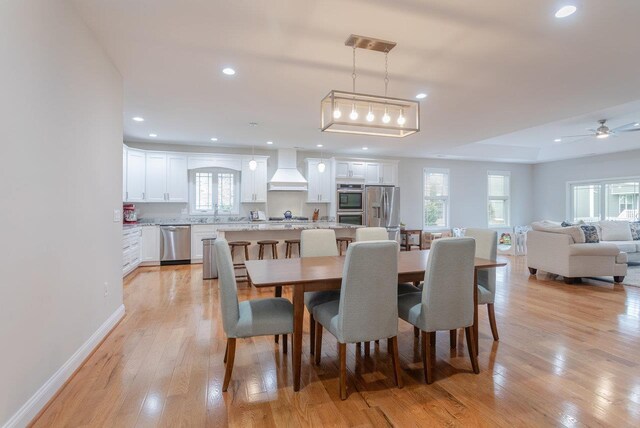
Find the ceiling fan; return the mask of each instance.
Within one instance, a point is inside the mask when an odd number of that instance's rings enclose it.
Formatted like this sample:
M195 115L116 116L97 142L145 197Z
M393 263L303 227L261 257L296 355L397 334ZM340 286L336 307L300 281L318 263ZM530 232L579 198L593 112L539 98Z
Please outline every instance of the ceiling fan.
M556 142L560 142L565 139L572 138L577 138L594 137L600 139L605 139L611 136L615 136L620 133L633 132L640 131L640 122L634 122L630 123L611 129L606 125L607 119L602 119L598 121L599 125L596 129L586 129L591 133L589 134L575 135L563 136L555 140Z

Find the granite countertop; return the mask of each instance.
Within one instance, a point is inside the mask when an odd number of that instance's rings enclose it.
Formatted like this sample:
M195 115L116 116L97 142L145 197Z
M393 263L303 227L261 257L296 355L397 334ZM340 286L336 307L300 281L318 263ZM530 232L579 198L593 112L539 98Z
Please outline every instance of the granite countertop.
M314 222L310 221L306 222L302 221L290 222L283 222L277 221L275 222L268 222L237 224L230 224L221 226L217 230L221 232L235 232L258 231L272 231L295 230L318 229L355 229L365 226L333 222L329 221L320 221Z
M127 228L145 226L154 226L173 225L177 226L184 225L213 225L248 226L272 224L281 225L314 223L310 221L301 221L297 220L292 222L280 221L251 221L246 217L185 217L183 218L140 218L136 224L123 224L123 228ZM326 223L332 220L326 217L315 223Z

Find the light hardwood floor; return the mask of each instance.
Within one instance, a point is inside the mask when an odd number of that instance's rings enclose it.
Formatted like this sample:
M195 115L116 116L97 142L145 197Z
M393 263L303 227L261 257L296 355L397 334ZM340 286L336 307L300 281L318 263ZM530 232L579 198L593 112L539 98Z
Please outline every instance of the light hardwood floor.
M273 336L239 340L232 380L227 393L222 393L225 339L220 318L217 281L203 281L201 265L139 269L124 282L126 317L38 419L34 426L108 427L157 426L289 426L312 425L359 426L640 426L640 289L592 281L581 285L567 285L560 281L547 281L528 276L525 258L510 258L510 266L498 270L498 290L496 311L501 342L493 342L484 306L480 311L480 375L472 374L464 339L459 334L457 350L449 351L449 332L438 333L435 383L424 385L419 347L410 325L400 322L399 349L405 389L395 388L385 340L367 356L356 354L355 346L347 346L348 399L341 402L338 391L337 346L331 334L324 335L322 364L314 367L308 353L308 331L304 338L301 392L292 391L291 362L274 343ZM271 295L272 291L257 291L240 284L241 299Z

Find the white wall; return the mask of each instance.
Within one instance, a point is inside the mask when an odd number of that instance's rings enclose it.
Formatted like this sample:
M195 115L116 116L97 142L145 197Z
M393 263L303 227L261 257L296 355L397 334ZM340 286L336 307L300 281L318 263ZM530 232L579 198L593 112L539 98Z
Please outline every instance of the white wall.
M532 220L532 204L531 200L532 178L532 166L523 164L498 163L436 159L411 159L401 158L399 169L399 185L401 189L401 218L408 228L422 228L423 208L422 204L423 186L423 168L448 168L450 175L450 227L487 227L488 223L487 206L487 174L489 170L511 171L511 226L529 224Z
M567 213L566 197L567 182L580 180L620 178L634 176L640 176L640 150L631 151L567 160L538 164L533 166L534 186L533 190L534 210L533 220L546 219L562 221L566 219Z
M101 338L93 334L122 306L121 256L121 224L113 221L113 209L121 207L122 78L70 4L62 0L3 0L0 4L0 80L3 89L0 98L0 140L2 145L0 175L2 242L0 250L0 426L22 426L32 418L90 349L81 347L93 336L94 341ZM103 295L106 281L109 295Z

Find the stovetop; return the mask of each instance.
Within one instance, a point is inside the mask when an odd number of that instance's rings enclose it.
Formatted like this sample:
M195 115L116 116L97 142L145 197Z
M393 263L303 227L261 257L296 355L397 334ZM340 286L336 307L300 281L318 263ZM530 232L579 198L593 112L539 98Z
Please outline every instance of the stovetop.
M284 217L269 217L269 221L293 222L305 222L310 220L308 219L310 218L306 217L295 216L289 219L285 219Z

